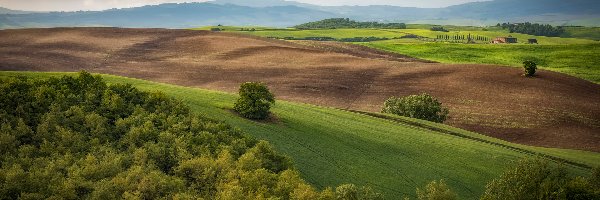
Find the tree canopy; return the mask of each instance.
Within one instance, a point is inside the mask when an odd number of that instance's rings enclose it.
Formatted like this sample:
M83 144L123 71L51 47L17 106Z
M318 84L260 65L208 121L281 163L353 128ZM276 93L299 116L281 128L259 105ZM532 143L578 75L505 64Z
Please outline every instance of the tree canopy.
M82 72L76 77L67 76L42 80L35 80L24 78L4 78L0 80L0 167L0 199L201 199L252 199L265 198L298 199L335 199L336 194L330 189L320 192L302 180L298 171L294 169L289 158L275 152L269 143L248 138L244 133L225 124L191 113L189 108L180 101L168 97L161 93L141 91L130 85L116 84L106 84L101 77Z
M520 33L539 36L546 36L557 37L564 33L566 31L561 27L554 27L548 24L542 24L526 22L524 23L506 23L496 25L499 26L504 29L508 29L510 33Z

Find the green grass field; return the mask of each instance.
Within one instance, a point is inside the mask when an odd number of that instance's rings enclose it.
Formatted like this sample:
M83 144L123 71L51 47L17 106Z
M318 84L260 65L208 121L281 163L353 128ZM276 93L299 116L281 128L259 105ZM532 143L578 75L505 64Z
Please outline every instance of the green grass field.
M538 64L539 68L564 73L597 83L600 83L600 59L596 56L600 55L600 44L582 44L560 45L531 45L521 44L501 45L457 44L431 43L417 43L411 44L401 41L388 40L366 43L364 45L371 47L399 53L414 57L446 63L477 63L506 65L516 67L521 67L524 60L533 60Z
M597 41L600 40L600 27L565 27L566 32L560 37L564 37L581 38L595 40Z
M256 138L266 140L273 144L277 150L290 156L306 180L318 187L332 186L344 183L352 183L371 186L384 194L387 199L398 199L403 196L415 196L415 188L423 186L432 180L443 179L459 194L461 199L477 199L483 192L486 183L491 179L499 176L509 162L525 157L531 157L530 152L556 157L589 166L600 166L600 153L535 147L514 144L474 133L439 124L400 117L390 117L404 122L380 118L337 109L282 101L278 101L272 110L278 120L268 123L250 121L239 117L230 111L237 95L227 93L170 85L135 79L106 75L102 75L108 83L129 83L143 90L163 92L170 96L183 100L195 111L214 119L222 120L241 129ZM40 78L67 74L76 75L69 73L0 72L0 77L15 76L19 75ZM590 170L568 164L564 164L572 173L586 176ZM425 127L432 127L441 131L435 131Z
M600 84L600 61L597 57L600 53L600 42L592 40L597 37L600 32L599 28L581 27L567 27L567 33L576 38L546 37L512 33L497 27L487 27L443 26L450 32L439 32L428 30L434 25L422 24L409 24L406 29L328 29L308 30L286 29L271 29L257 26L255 31L239 31L241 27L224 27L225 31L242 33L265 37L275 37L279 38L290 37L298 38L313 37L331 37L337 39L359 37L380 37L392 38L404 36L410 34L426 37L428 39L401 39L377 41L365 43L356 43L371 47L399 53L418 58L447 63L500 64L515 67L521 67L523 61L527 59L536 61L540 68L567 74ZM433 41L439 35L468 35L468 34L492 38L510 35L518 39L519 44L497 45L478 40L478 44L458 44L447 41ZM538 39L538 45L525 44L529 38ZM211 27L203 27L195 30L210 30ZM457 41L463 43L466 41Z

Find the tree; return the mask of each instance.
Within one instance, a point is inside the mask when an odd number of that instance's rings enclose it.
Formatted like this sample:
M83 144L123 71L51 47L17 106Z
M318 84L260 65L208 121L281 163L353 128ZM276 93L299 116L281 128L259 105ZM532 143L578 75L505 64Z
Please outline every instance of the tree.
M435 122L442 123L447 119L448 112L449 112L447 108L442 107L442 103L428 94L424 93L420 95L412 95L400 98L392 97L385 101L384 106L382 110L383 113L387 113L414 118L426 120Z
M531 77L532 75L533 77L535 73L537 68L537 64L535 62L527 60L528 61L524 61L523 63L525 71L525 75Z
M243 116L250 119L265 119L268 117L271 106L275 103L275 99L273 94L269 90L265 84L258 82L246 82L241 85L239 91L239 97L234 105L234 109Z
M423 188L417 188L416 192L417 194L417 198L420 200L454 200L458 199L457 194L452 191L446 184L443 180L438 181L440 182L434 180L428 184Z

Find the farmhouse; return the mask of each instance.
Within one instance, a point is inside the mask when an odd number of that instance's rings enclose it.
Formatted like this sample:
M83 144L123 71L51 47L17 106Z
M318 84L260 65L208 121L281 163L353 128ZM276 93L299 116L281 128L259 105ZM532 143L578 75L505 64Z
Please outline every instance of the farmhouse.
M496 44L511 43L517 43L517 38L511 37L513 36L509 36L507 37L498 37L493 40L492 39L492 43Z

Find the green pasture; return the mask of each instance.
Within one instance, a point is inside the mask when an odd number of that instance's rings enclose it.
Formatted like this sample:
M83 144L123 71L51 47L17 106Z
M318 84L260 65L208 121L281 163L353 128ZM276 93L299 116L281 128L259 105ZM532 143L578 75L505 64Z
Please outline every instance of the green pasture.
M446 63L463 63L486 64L494 64L521 67L524 60L533 60L543 69L564 73L597 83L600 83L600 59L597 58L600 53L600 44L547 45L507 44L497 45L463 44L427 43L417 43L411 44L401 41L388 40L368 43L363 44L370 47L399 53L414 57Z

